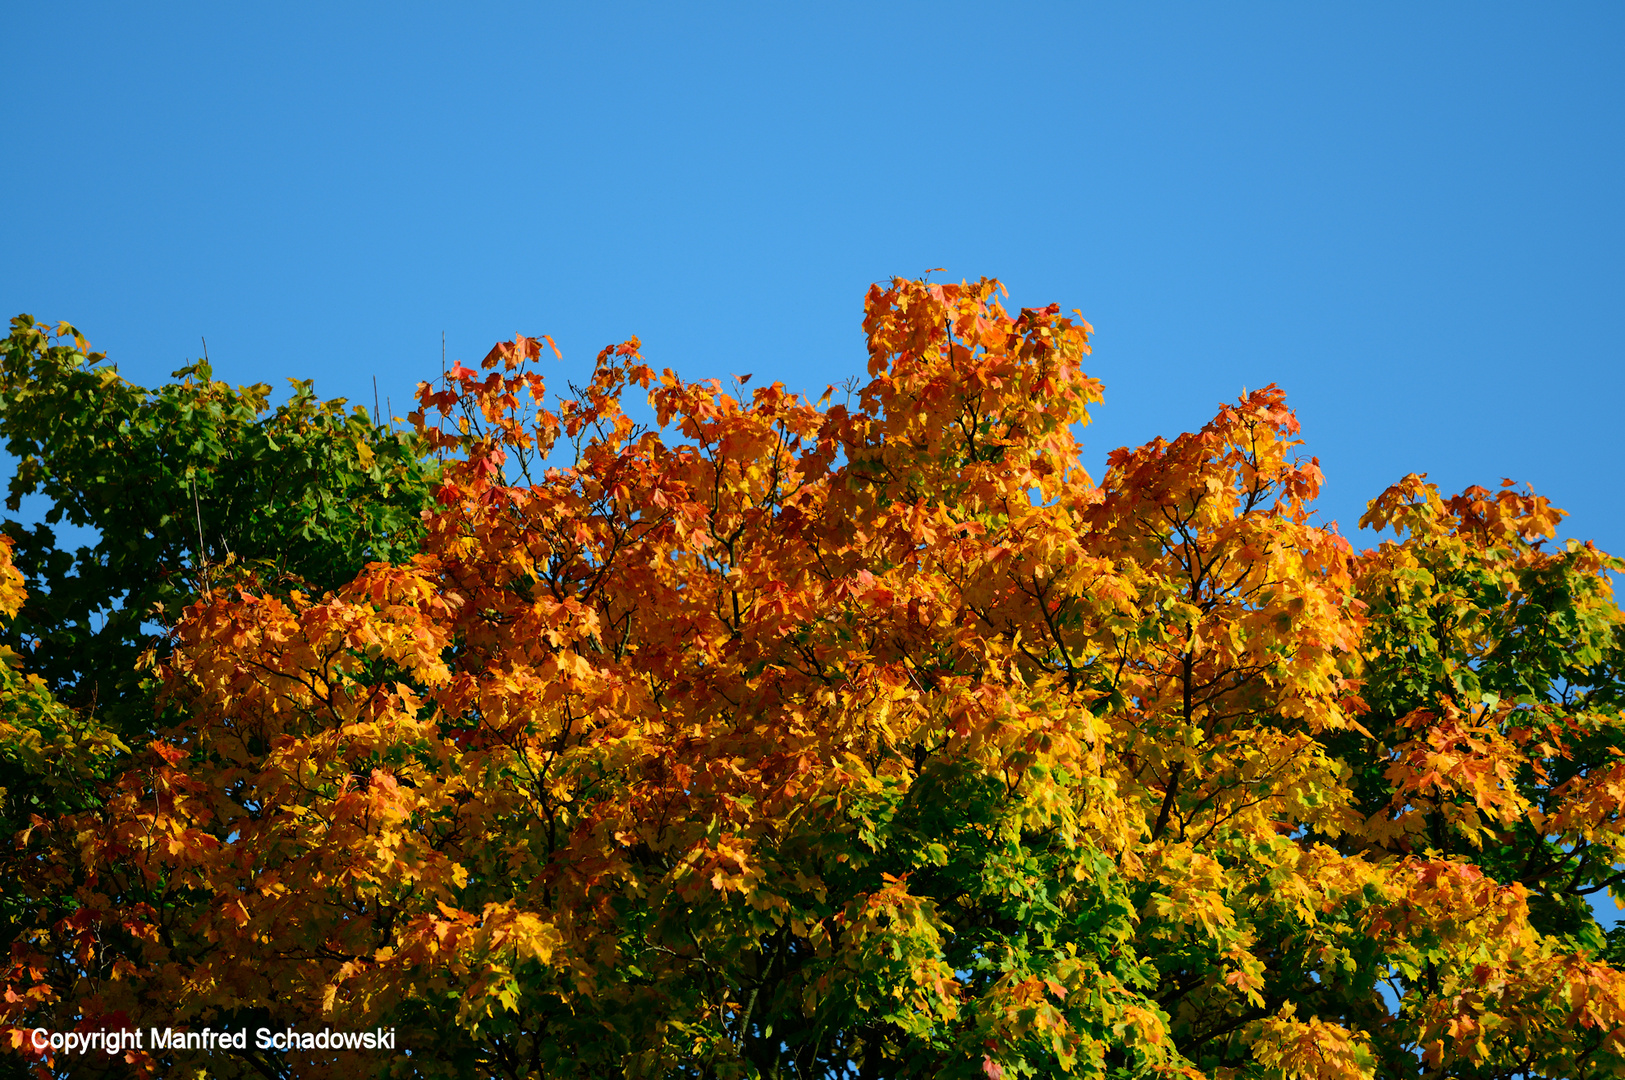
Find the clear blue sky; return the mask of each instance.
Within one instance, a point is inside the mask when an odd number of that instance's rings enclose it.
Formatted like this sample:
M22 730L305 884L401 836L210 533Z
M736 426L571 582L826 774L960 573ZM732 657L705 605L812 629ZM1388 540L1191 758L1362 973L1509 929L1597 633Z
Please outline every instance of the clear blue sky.
M1407 471L1427 471L1447 489L1517 477L1573 512L1567 530L1625 552L1625 472L1620 468L1625 12L1619 5L964 5L947 3L686 5L87 5L7 4L0 26L8 45L0 109L12 146L0 182L9 255L0 265L0 310L74 321L136 381L156 382L207 344L221 374L237 382L314 376L320 392L370 403L373 375L400 414L416 380L438 373L441 331L453 356L471 360L514 331L553 334L577 374L601 345L638 333L650 360L696 378L747 372L811 389L862 372L861 297L869 281L944 266L950 277L1000 276L1017 303L1080 308L1099 331L1090 370L1108 387L1087 451L1094 470L1110 448L1196 427L1244 387L1282 383L1329 478L1323 511L1350 532L1366 500Z
M944 3L616 5L5 5L0 107L10 148L0 179L7 257L0 261L0 310L74 321L137 382L156 383L208 344L219 373L236 382L315 377L319 392L371 404L373 376L401 414L417 380L438 373L443 330L453 358L474 359L515 331L553 334L578 378L599 346L639 334L650 362L699 378L745 372L813 390L862 372L861 299L868 282L945 266L950 277L1000 276L1019 304L1079 307L1099 331L1089 370L1107 383L1087 452L1095 473L1109 448L1197 427L1244 387L1282 383L1329 478L1323 510L1350 532L1367 499L1408 471L1427 471L1448 490L1514 476L1573 512L1567 531L1625 552L1625 477L1621 449L1625 8L1616 5L973 5Z

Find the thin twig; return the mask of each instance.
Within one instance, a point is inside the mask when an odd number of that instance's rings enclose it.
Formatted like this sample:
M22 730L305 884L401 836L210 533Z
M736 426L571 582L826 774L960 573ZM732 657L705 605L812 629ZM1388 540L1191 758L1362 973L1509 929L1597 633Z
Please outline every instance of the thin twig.
M204 551L204 540L201 522L200 502L198 496L195 475L191 481L198 538L198 547L197 551L205 593L212 591L209 584L206 555Z

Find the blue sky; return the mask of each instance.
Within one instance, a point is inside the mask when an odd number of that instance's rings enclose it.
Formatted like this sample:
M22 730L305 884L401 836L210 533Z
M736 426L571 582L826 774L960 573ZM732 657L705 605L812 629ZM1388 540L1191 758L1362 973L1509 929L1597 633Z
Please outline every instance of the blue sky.
M558 375L579 377L599 346L639 334L650 362L699 378L743 372L813 390L862 372L861 299L869 282L945 266L948 277L1000 276L1018 304L1078 307L1098 330L1090 370L1107 384L1086 457L1096 472L1109 449L1197 427L1244 387L1282 383L1328 476L1323 512L1351 532L1366 500L1408 471L1426 471L1449 491L1507 476L1529 481L1572 513L1566 531L1625 552L1625 473L1620 464L1625 9L1615 5L1098 5L876 4L196 6L7 4L0 112L12 146L0 182L9 257L0 262L0 309L75 322L137 382L155 383L207 346L221 376L240 382L315 377L319 393L371 404L373 378L401 414L417 380L439 372L442 331L451 357L472 360L515 331L552 334L567 354Z
M1514 476L1571 510L1568 531L1625 552L1625 473L1620 468L1622 179L1625 10L1616 6L1376 5L907 5L785 5L331 6L9 5L0 26L11 43L0 106L13 146L1 183L11 257L0 264L0 308L75 322L136 381L156 382L207 344L220 373L237 382L314 376L320 392L370 402L372 376L401 413L416 380L437 373L442 330L453 357L473 359L514 331L553 334L578 374L601 345L638 333L652 362L697 378L747 372L812 389L862 372L861 297L869 281L946 266L949 277L1000 276L1017 303L1080 308L1098 330L1091 370L1108 388L1087 445L1095 470L1110 448L1194 428L1245 387L1282 383L1329 478L1323 512L1350 533L1366 501L1407 471L1426 471L1448 490Z

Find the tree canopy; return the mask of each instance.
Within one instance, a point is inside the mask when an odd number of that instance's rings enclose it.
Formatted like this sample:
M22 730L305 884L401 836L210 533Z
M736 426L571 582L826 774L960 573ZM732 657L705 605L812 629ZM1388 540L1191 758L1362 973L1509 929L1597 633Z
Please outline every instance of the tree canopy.
M867 295L868 379L843 400L654 371L634 340L601 352L589 383L550 400L535 365L547 339L521 336L421 391L409 439L299 398L293 427L352 450L327 460L257 420L265 398L244 392L219 414L245 417L192 470L166 465L168 507L199 477L237 571L194 583L155 660L149 724L105 729L76 675L29 676L43 647L10 653L0 703L7 760L38 790L94 790L17 818L20 912L13 923L4 1009L14 1048L38 1073L336 1077L764 1077L1607 1078L1625 1070L1625 938L1602 932L1585 898L1621 886L1624 622L1607 575L1622 564L1589 544L1554 541L1561 511L1512 481L1447 497L1413 474L1376 497L1364 521L1391 536L1365 552L1311 515L1322 477L1277 386L1248 393L1195 432L1113 452L1098 484L1080 467L1078 434L1103 389L1083 372L1091 328L1055 306L1005 310L996 281L941 285L897 279ZM141 1051L71 1060L27 1048L27 1029L248 1026L398 1030L394 1051ZM18 574L7 545L0 597L23 644L67 579ZM137 593L188 542L184 528L129 553L98 589ZM112 461L99 473L51 464L57 506L109 506ZM232 469L303 453L308 481L290 493ZM0 424L56 375L14 363ZM146 402L180 400L209 377L192 370ZM138 403L126 409L185 434L191 419ZM81 341L60 370L99 380ZM621 402L645 392L655 423L637 424Z
M273 411L268 384L235 387L214 379L207 359L185 366L155 392L126 381L72 326L42 327L25 315L15 320L0 353L0 435L16 464L7 493L7 508L15 513L26 496L39 495L49 504L42 522L27 526L9 518L4 525L29 594L19 614L5 629L5 645L28 652L30 666L63 701L84 712L111 713L114 724L134 731L150 725L150 696L137 694L139 653L167 642L162 632L206 586L210 566L222 583L246 569L267 585L288 579L314 589L337 589L371 560L398 560L414 552L433 473L414 432L392 432L360 408L346 412L344 400L318 401L309 381L294 380L291 398ZM96 543L72 550L59 544L54 525L93 529Z

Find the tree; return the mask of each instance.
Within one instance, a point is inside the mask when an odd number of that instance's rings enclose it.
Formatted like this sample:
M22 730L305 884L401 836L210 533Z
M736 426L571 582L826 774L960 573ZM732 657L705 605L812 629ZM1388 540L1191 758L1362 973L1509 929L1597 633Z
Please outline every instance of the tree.
M64 702L84 713L101 715L126 736L152 730L151 693L141 691L140 653L166 643L162 632L208 585L211 571L223 583L248 574L266 588L293 581L307 588L334 589L372 560L404 559L415 550L434 477L415 432L398 432L338 400L319 401L309 381L294 381L292 397L273 411L265 383L235 388L214 379L207 359L186 366L155 392L128 382L67 323L52 331L25 315L16 318L0 352L0 434L17 465L8 489L7 508L17 512L24 497L39 495L49 502L41 523L4 522L29 597L4 639ZM63 522L94 531L94 543L71 551L59 545L53 525Z
M156 714L155 660L167 654L169 628L208 587L239 583L274 592L335 586L353 577L371 558L406 558L416 547L435 472L419 438L314 396L310 382L295 382L291 400L272 411L265 384L234 388L213 379L207 360L187 366L155 392L129 383L72 326L42 327L27 315L16 318L0 351L0 434L17 463L6 505L15 512L26 496L44 496L46 521L29 526L9 518L3 525L0 608L8 619L0 640L0 834L26 840L0 848L0 942L37 974L27 981L42 990L78 977L79 929L88 916L76 893L88 876L65 838L53 858L40 858L29 838L47 835L73 814L96 810L108 786L164 724ZM92 532L90 543L72 550L60 544L54 526L64 521Z
M1081 370L1090 327L1053 306L1008 314L992 281L956 286L897 280L868 295L869 382L845 403L654 373L634 340L600 354L591 381L549 408L534 369L542 341L521 336L420 394L417 430L449 462L418 554L369 566L333 590L215 588L187 612L164 670L175 727L134 755L95 809L60 817L43 843L75 838L79 927L94 943L71 984L31 991L14 969L11 1023L396 1027L406 1055L249 1051L207 1059L209 1075L623 1076L1608 1077L1625 1068L1623 959L1575 897L1619 884L1620 622L1605 573L1620 563L1586 545L1546 551L1556 512L1535 496L1474 490L1448 502L1411 477L1372 503L1371 523L1398 527L1399 539L1362 554L1309 514L1322 478L1277 387L1251 392L1197 432L1114 454L1099 486L1080 469L1074 433L1102 392ZM636 425L620 405L633 385L647 391L657 427ZM200 1068L185 1054L130 1056L130 1068Z

